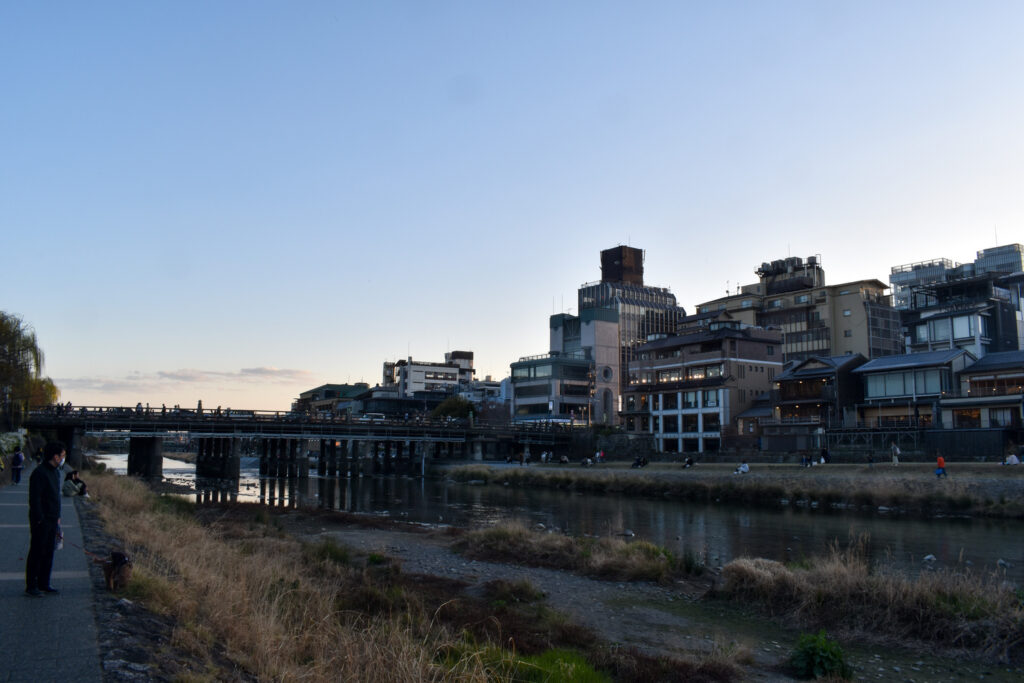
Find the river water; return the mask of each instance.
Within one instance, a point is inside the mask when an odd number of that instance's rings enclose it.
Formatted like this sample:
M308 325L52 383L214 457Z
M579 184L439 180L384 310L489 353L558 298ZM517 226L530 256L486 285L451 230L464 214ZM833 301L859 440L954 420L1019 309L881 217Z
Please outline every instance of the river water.
M697 552L713 567L744 556L788 561L825 553L833 542L844 546L850 539L867 533L869 558L876 565L908 572L969 566L976 570L998 572L1017 584L1024 582L1024 523L1008 520L945 518L927 520L788 508L781 510L750 509L613 495L580 494L542 489L522 489L497 485L475 486L436 479L389 477L322 478L314 476L300 480L260 479L256 458L243 458L236 499L284 507L311 506L390 517L405 521L479 528L510 520L576 535L608 536L613 535L647 540L677 553ZM194 466L164 458L164 479L195 489ZM126 455L103 456L114 472L125 473ZM923 559L930 554L937 558L932 563ZM999 567L999 559L1011 566Z

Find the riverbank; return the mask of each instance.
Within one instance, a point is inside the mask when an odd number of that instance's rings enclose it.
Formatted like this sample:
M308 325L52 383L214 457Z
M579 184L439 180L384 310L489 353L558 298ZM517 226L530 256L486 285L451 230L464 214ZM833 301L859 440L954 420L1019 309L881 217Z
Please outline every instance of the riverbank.
M172 623L170 640L219 679L302 677L308 680L510 680L509 670L533 666L525 660L557 648L570 648L615 680L788 680L785 662L799 634L788 611L781 624L743 611L728 591L748 585L765 595L785 595L780 587L730 579L709 569L688 580L677 572L654 577L664 582L593 579L574 572L527 565L543 547L566 544L558 534L516 534L526 546L490 544L487 559L476 559L471 552L485 547L469 534L328 511L269 509L254 505L202 506L153 495L128 478L103 476L91 485L100 515L136 556L136 577L127 595L155 610ZM957 680L987 672L987 680L1014 680L1022 669L949 656L948 643L929 651L928 645L885 635L881 647L850 634L844 643L858 678L877 680ZM392 657L411 664L400 672L393 671ZM663 553L654 553L655 563L668 562ZM776 570L785 585L798 585ZM452 547L462 544L463 555L452 554ZM367 658L356 669L350 659ZM845 611L830 612L840 621Z
M557 489L593 493L610 493L711 503L774 507L792 506L835 509L867 513L906 514L925 516L960 515L1024 520L1024 467L979 463L948 465L949 478L937 479L932 466L923 464L865 466L834 464L805 468L793 465L757 464L746 474L734 474L733 464L702 464L685 470L678 465L652 465L638 470L618 463L585 468L579 466L537 465L526 467L480 464L462 465L445 471L455 481Z
M332 513L307 515L246 505L200 507L180 499L157 496L132 479L103 475L90 482L97 513L109 534L122 540L135 559L135 573L126 595L174 621L170 642L206 665L213 679L409 681L480 681L543 680L574 656L581 671L596 667L617 680L740 680L739 668L719 649L698 658L674 658L616 646L551 609L531 581L505 581L497 574L471 584L443 572L423 574L404 572L399 559L384 549L365 550L342 545L318 531L288 529L295 522L323 525ZM377 540L397 532L391 522L360 529ZM444 533L412 534L444 541ZM562 649L580 653L562 656Z

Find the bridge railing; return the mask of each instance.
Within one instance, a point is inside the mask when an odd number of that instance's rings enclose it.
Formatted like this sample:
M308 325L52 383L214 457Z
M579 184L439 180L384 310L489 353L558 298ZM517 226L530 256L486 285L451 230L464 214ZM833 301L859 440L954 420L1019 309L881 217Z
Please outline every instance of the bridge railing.
M120 406L74 406L67 404L46 407L29 412L29 419L71 423L83 421L103 421L132 422L167 425L184 422L235 423L261 423L277 425L334 425L426 429L448 429L526 433L567 433L583 426L552 422L535 421L525 422L503 422L475 420L471 426L469 420L461 418L402 417L388 418L298 413L289 411L213 409L192 409L138 406L131 408Z

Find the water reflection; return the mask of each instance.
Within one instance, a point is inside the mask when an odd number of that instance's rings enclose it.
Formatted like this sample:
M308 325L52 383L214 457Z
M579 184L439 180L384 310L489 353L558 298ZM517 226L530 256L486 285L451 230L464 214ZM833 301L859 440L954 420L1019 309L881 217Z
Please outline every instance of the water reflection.
M205 482L195 482L198 502L249 501L282 508L313 507L385 516L407 521L468 527L483 527L510 520L576 535L605 536L632 533L634 538L648 540L679 554L695 551L717 566L741 556L754 556L786 561L822 554L834 543L845 545L849 539L869 534L868 555L875 564L912 572L929 568L951 568L968 561L975 569L995 571L1000 558L1011 565L1005 575L1016 583L1024 580L1024 546L1020 542L1024 523L1010 520L943 519L929 520L864 516L787 508L780 511L715 507L674 501L525 489L493 485L473 486L440 480L395 476L318 477L283 479L259 476L258 462L243 463L240 480L209 488ZM931 566L922 561L928 554L938 558Z

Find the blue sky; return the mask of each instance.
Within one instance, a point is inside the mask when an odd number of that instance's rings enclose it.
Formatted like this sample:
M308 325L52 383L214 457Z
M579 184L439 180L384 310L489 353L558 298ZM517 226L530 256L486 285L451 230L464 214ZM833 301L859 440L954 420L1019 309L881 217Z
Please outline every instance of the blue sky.
M646 249L646 282L671 288L687 310L754 278L761 261L820 253L830 283L887 277L892 265L939 257L970 261L978 249L1024 240L1024 2L360 2L3 3L0 7L0 217L5 270L0 307L33 324L64 399L81 404L177 403L284 409L300 390L326 382L378 381L384 359L440 360L447 349L474 350L479 374L503 377L517 357L547 351L547 315L574 306L577 286L600 278L599 250L626 243Z

